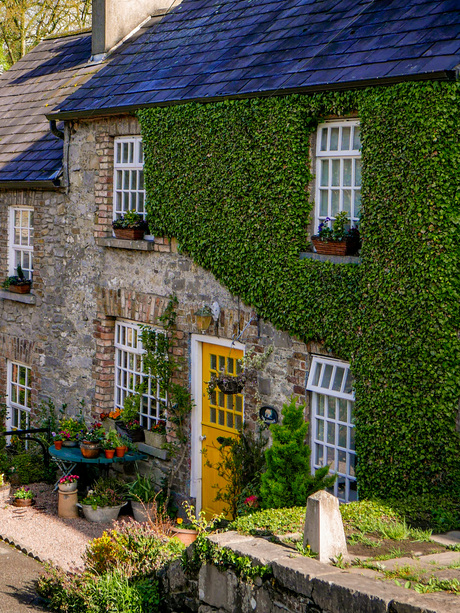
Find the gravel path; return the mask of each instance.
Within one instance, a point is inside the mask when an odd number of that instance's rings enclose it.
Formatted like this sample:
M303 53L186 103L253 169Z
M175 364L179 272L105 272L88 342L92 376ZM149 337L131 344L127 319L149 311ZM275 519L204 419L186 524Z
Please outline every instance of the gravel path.
M36 506L29 508L17 508L9 504L0 506L0 538L21 547L24 552L42 561L50 561L64 569L68 570L82 567L82 556L89 540L101 536L103 531L111 528L112 523L105 524L91 523L82 518L74 519L64 519L57 516L58 499L58 493L53 491L53 486L46 484L39 483L28 486L34 491L36 498Z

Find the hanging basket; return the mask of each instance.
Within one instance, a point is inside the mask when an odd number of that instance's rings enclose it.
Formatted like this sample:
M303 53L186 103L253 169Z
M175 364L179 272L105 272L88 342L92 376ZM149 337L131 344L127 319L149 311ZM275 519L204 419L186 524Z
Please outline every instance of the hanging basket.
M240 377L222 376L217 379L216 383L219 390L225 394L231 395L235 395L241 393L244 388L245 384L245 379Z

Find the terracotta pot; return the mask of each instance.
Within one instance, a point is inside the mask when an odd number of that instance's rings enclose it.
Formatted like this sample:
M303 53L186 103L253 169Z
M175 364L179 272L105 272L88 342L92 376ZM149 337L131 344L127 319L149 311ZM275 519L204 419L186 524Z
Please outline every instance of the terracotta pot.
M82 454L84 458L89 459L94 459L98 457L100 452L99 443L92 442L88 441L83 441L80 445L80 449Z
M354 238L349 238L342 241L323 241L315 237L312 237L312 242L318 254L343 256L356 254L359 249L360 245L359 241Z
M116 457L120 457L120 458L124 457L125 454L127 450L128 449L124 446L120 447L118 447L115 449L115 453Z
M32 499L25 499L15 498L13 502L13 505L17 507L29 507L34 505L35 501Z
M25 284L23 285L11 285L7 288L10 292L22 294L26 294L30 293L31 289L31 284Z
M67 493L76 491L77 489L77 482L75 481L73 482L59 483L58 485L59 491Z
M181 542L187 546L193 543L196 539L199 533L195 530L184 529L178 528L173 528L173 536L177 537Z
M156 448L161 449L166 442L166 434L158 434L157 432L153 432L145 430L144 432L145 436L145 443L150 446Z
M113 459L115 453L115 449L106 449L104 450L106 459Z
M54 444L56 450L60 450L62 448L63 442L64 441L55 441Z
M116 238L128 240L142 240L145 232L143 228L112 228Z

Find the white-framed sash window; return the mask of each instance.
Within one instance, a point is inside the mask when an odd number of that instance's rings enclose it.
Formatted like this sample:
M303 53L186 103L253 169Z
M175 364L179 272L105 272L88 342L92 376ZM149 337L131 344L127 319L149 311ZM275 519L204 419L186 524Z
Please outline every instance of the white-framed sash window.
M138 323L117 319L115 327L115 408L123 409L125 399L127 395L135 393L139 385L144 383L145 387L139 417L140 423L143 428L149 429L159 421L166 419L166 394L157 380L144 372L143 367L143 355L145 351L142 346L141 329ZM159 329L158 334L164 334Z
M146 214L145 207L144 170L143 171L144 157L141 137L123 137L115 139L114 168L114 191L113 218L117 219L129 211L134 211L145 218Z
M33 276L33 254L34 232L34 212L32 207L10 207L9 232L9 275L16 275L18 265L20 265L26 278L31 280Z
M311 429L312 435L312 446L311 463L313 472L327 463L330 467L330 472L338 475L332 493L345 503L357 500L358 496L355 467L356 469L355 433L353 420L354 394L352 388L352 377L348 363L318 356L313 356L312 363L306 388L312 393Z
M317 131L316 160L316 182L315 233L319 224L329 218L328 225L332 228L333 222L338 213L345 211L348 215L351 227L358 226L361 204L361 150L360 128L358 120L334 121L332 120L319 125Z
M28 429L30 422L30 414L32 409L31 394L32 387L31 372L31 368L23 364L11 361L7 361L7 395L6 399L7 409L7 430L18 429Z

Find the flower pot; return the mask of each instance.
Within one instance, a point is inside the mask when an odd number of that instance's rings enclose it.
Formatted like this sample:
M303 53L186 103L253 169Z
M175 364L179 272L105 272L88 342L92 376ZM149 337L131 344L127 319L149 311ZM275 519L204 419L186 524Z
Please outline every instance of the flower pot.
M144 430L141 428L132 429L128 429L122 421L116 421L116 429L119 434L128 438L132 442L144 442Z
M35 503L34 499L30 499L14 498L13 505L17 507L29 507L34 505Z
M149 520L153 513L155 506L155 502L146 503L142 503L138 501L131 501L132 510L133 510L134 519L139 522L145 522Z
M62 447L68 448L77 447L77 443L78 442L69 440L66 440L62 441Z
M147 430L144 431L145 439L145 443L150 446L156 448L161 449L166 442L166 434L160 434L156 432L152 432Z
M245 380L240 379L236 377L226 376L217 379L217 386L219 390L225 394L231 395L235 395L241 393L244 388Z
M318 254L343 256L356 254L360 246L360 242L355 238L347 238L346 240L338 241L331 240L327 241L323 241L316 237L312 237L312 242Z
M118 447L115 449L115 453L116 457L123 458L127 450L128 449L124 446L120 447Z
M80 446L81 452L84 458L89 459L94 459L98 457L100 452L99 443L95 442L83 441Z
M58 485L59 491L67 493L72 492L77 490L77 482L75 481L73 482L59 483Z
M56 450L60 450L62 448L63 442L64 441L55 441L54 444Z
M116 238L128 240L142 240L145 232L143 228L112 228Z
M0 504L5 503L6 503L10 496L11 489L11 485L10 484L6 484L0 487Z
M178 528L173 528L172 536L177 537L183 544L187 546L193 543L196 539L199 533L195 530L184 529Z
M82 504L80 505L83 511L85 518L86 519L91 522L109 522L113 520L116 520L122 507L128 503L124 503L124 504L116 506L106 507L98 507L94 510L91 505L86 505Z
M104 451L106 459L113 459L115 453L115 449L105 449Z
M22 285L10 285L8 288L9 291L15 293L22 294L26 294L30 293L31 289L31 284L26 284Z

